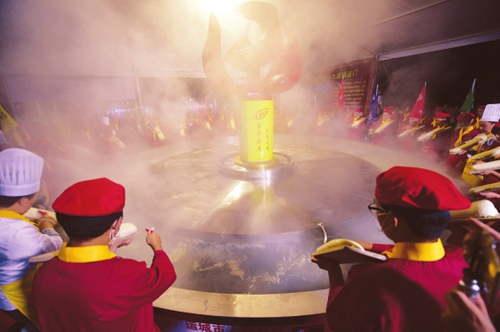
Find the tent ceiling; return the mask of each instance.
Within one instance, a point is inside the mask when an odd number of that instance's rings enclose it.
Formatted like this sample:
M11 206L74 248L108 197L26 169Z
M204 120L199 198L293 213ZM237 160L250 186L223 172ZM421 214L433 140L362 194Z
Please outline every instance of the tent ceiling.
M0 69L2 74L77 75L112 76L132 76L136 67L139 76L183 76L202 77L201 52L207 33L208 12L201 12L197 1L154 0L146 2L131 0L80 1L34 0L16 1L0 0L1 24L0 38L2 42ZM306 70L323 68L345 62L376 56L387 59L476 43L500 38L500 1L496 0L348 0L273 0L268 2L275 4L282 20L298 37ZM235 36L235 24L224 26L221 21L226 47ZM242 22L241 27L248 27L248 22ZM235 5L246 1L234 1Z
M500 39L500 1L490 0L476 2L464 0L386 0L382 1L356 0L349 1L346 7L341 0L329 1L325 0L321 3L328 8L324 11L326 16L331 16L332 24L324 27L322 33L324 38L319 34L313 37L312 45L319 50L325 51L331 55L320 58L323 63L333 54L336 62L344 62L354 59L372 56L380 56L381 60L433 51L497 39ZM310 28L315 20L311 18L307 20Z

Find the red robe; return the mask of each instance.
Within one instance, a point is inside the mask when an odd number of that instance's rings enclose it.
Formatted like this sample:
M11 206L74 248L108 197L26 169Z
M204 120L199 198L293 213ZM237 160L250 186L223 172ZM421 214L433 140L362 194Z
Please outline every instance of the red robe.
M353 266L349 272L345 285L331 289L327 309L327 315L329 326L332 331L404 331L409 332L434 331L444 331L440 316L445 307L445 293L453 286L457 285L462 276L462 269L467 266L462 254L461 248L456 246L445 246L446 255L442 259L430 262L391 258L381 263L366 263ZM374 251L382 251L391 247L384 245L374 245Z
M391 118L391 119L384 120L381 118L374 122L370 128L371 138L372 143L379 145L390 146L396 144L396 121ZM378 133L376 132L379 128L382 130ZM383 124L386 127L382 127Z
M109 259L84 263L72 263L63 261L58 258L54 258L45 263L39 270L34 279L31 303L39 318L42 332L65 332L69 331L78 332L141 331L148 332L155 331L152 302L162 295L173 283L176 278L174 268L165 252L161 250L157 250L154 255L152 266L148 268L145 262L140 262L130 259L116 257Z
M465 129L460 128L454 131L452 136L451 136L449 148L451 149L466 143L471 140L477 135L482 134L480 130L473 128L468 132L467 131L470 127ZM456 155L450 154L447 159L446 163L451 169L455 169L461 174L467 160L467 154L463 153L462 155ZM460 137L461 132L467 132L464 134Z
M363 140L367 132L366 123L366 117L360 116L362 117L354 117L353 114L349 114L346 118L345 125L346 123L347 129L347 139L356 141L360 141ZM357 121L363 119L362 121L357 122Z
M431 139L423 143L422 150L428 154L433 161L444 162L446 161L449 155L449 145L450 139L453 133L451 125L447 124L440 127L448 128L434 134ZM434 127L431 131L438 128L439 127Z
M402 137L397 137L397 141L399 144L400 149L406 152L414 152L420 149L420 144L417 140L417 137L421 134L424 129L422 125L418 124L414 125L407 124L398 128L396 134L399 135L404 133L408 130L415 129L412 133L408 133ZM417 130L416 128L421 128Z
M449 147L450 149L461 145L471 140L476 136L482 133L480 130L474 128L470 129L472 127L470 126L465 129L465 130L461 128L456 129L451 136L450 141ZM465 132L464 133L460 138L461 132Z

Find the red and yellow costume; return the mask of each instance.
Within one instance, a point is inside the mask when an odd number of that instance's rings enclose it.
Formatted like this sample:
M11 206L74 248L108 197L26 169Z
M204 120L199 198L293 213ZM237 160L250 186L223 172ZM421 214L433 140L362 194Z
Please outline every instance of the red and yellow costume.
M472 123L473 117L472 113L463 113L457 117L457 121L465 121L469 123L469 125L462 128L459 128L454 131L451 137L450 144L449 148L455 148L460 146L468 142L481 133L480 129L476 129ZM452 169L456 170L460 174L461 174L468 158L466 152L461 154L450 154L447 159L446 164Z
M69 187L54 201L53 206L60 224L64 227L69 238L68 244L63 246L57 257L48 261L39 269L34 278L31 299L31 304L39 319L41 330L49 332L83 331L102 332L114 331L127 332L145 332L160 331L154 324L152 302L161 296L175 281L176 275L173 265L161 246L150 244L155 253L150 269L145 263L119 257L110 251L109 242L113 237L116 229L120 227L125 200L125 187L106 178L99 178L76 183ZM93 217L93 223L102 223L108 231L85 232L93 225L87 221ZM78 228L74 226L83 223Z
M151 268L146 267L146 263L119 257L109 251L109 246L93 246L89 247L63 247L58 257L46 262L39 270L34 281L31 302L39 318L42 331L91 331L96 332L103 331L138 331L151 332L157 329L154 323L152 302L162 295L175 281L176 275L173 266L165 252L159 249L155 252Z
M345 120L348 129L347 132L347 138L350 140L359 141L363 140L365 135L367 131L366 122L366 118L362 113L361 109L356 109L351 113L347 115Z
M378 206L377 217L381 228L387 223L391 226L383 231L392 241L396 241L394 245L373 245L372 251L382 253L388 257L387 261L354 265L350 270L345 285L333 279L327 306L327 317L330 329L334 331L379 331L383 332L410 331L445 331L440 317L446 306L446 292L459 283L463 276L463 269L468 267L459 246L443 246L439 237L443 228L448 224L447 212L471 208L471 201L462 194L449 179L436 172L414 167L396 166L377 175L374 204ZM431 225L439 225L440 229L430 232ZM438 213L439 217L426 218L433 213ZM415 213L421 213L421 220L416 219ZM422 239L413 243L412 239Z
M386 254L390 259L381 263L368 263L356 265L351 268L345 285L339 286L330 290L327 311L328 322L332 331L445 331L439 316L445 307L445 293L453 286L457 285L462 276L462 271L467 265L463 257L461 248L454 246L444 246L439 241L434 243L398 243L393 247L385 245L374 245L373 251L381 252L387 250Z

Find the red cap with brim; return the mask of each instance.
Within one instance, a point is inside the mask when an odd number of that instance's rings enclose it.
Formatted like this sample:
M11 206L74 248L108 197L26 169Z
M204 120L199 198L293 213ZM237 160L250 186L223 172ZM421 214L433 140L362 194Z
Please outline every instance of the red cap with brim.
M123 211L125 203L125 188L121 185L114 182L106 178L100 178L79 182L74 184L65 190L60 196L56 198L52 206L54 210L58 213L75 216L90 217L104 216Z
M375 197L381 204L434 211L447 211L468 209L471 205L470 200L463 196L449 179L438 173L426 169L411 167L396 166L378 175L376 181Z
M436 119L440 118L444 119L446 118L450 118L451 116L450 114L443 112L439 112L441 113L437 113L435 116Z

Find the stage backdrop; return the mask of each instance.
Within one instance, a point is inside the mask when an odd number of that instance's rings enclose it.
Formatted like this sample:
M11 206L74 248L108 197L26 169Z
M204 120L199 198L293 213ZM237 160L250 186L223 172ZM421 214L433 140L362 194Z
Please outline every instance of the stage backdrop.
M314 78L314 83L316 94L316 99L318 103L318 108L323 110L327 109L329 112L348 111L352 110L356 108L360 108L367 114L372 96L373 84L376 68L376 58L361 60L342 64L328 68ZM339 91L342 85L343 94L343 110L339 110Z

